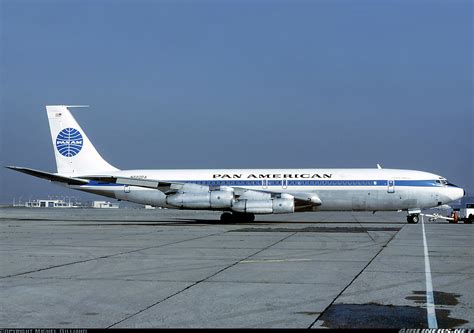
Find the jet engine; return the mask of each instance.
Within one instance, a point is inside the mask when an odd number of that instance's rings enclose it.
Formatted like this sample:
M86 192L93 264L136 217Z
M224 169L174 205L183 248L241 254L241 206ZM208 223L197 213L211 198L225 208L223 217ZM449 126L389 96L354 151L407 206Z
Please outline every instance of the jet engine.
M293 198L273 198L275 199L263 200L251 200L245 199L235 200L232 205L231 210L237 212L242 213L265 214L270 214L293 213L295 209L294 200Z
M168 205L180 208L195 209L223 209L230 208L232 204L234 198L234 194L232 190L219 190L210 191L194 192L180 192L166 196L166 202Z

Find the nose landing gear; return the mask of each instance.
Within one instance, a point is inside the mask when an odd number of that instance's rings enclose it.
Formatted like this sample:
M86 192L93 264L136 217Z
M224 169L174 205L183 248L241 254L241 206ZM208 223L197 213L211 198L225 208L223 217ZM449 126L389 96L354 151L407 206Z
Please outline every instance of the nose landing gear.
M409 214L411 215L407 215L407 222L411 224L415 224L419 222L419 214Z

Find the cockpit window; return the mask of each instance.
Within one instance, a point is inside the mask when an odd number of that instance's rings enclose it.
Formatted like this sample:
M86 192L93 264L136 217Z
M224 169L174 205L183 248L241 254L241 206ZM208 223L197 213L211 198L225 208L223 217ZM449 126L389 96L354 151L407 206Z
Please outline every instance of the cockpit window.
M436 183L440 185L447 185L448 183L446 179L439 179L435 181L437 182Z

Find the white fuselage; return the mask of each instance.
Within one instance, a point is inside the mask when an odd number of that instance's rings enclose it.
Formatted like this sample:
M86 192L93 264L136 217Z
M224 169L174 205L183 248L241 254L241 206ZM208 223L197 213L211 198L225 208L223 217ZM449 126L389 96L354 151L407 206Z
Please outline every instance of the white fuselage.
M98 152L84 131L68 109L72 106L60 105L48 105L46 108L57 167L57 174L24 167L8 166L10 169L57 183L67 187L135 203L179 209L219 210L224 212L221 216L222 221L233 219L251 221L255 218L254 214L280 214L307 211L326 210L331 211L387 211L404 210L408 211L408 222L416 223L421 209L440 206L460 198L464 195L464 190L448 182L445 178L431 173L411 170L383 169L379 166L375 169L244 169L170 170L121 170L108 163Z
M321 205L314 206L309 210L329 210L342 211L346 210L363 211L388 211L418 209L438 206L458 199L463 196L464 192L461 188L446 182L443 177L431 173L409 170L387 169L211 169L207 170L125 170L106 173L111 176L197 184L214 187L226 186L272 193L286 193L290 194L303 193L315 194L321 199ZM141 187L100 182L92 182L87 185L68 185L68 187L127 201L164 207L169 207L166 202L166 195L161 191Z

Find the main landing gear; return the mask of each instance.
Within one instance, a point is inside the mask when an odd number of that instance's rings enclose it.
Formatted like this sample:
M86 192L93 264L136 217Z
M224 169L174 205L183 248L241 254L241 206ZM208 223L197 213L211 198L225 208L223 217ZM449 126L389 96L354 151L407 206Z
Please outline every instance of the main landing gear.
M413 224L415 224L419 222L419 214L411 214L407 216L407 222Z
M244 213L234 213L224 212L221 216L220 218L221 222L252 222L256 219L254 214Z

